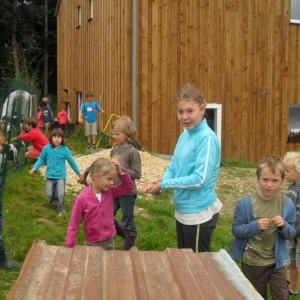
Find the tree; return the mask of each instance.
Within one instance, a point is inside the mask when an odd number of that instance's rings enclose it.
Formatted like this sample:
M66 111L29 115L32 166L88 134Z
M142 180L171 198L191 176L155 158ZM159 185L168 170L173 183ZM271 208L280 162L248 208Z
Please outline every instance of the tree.
M13 78L28 84L32 84L41 88L43 87L43 83L48 81L49 73L53 74L56 73L56 20L54 16L54 11L57 1L41 0L1 0L0 13L0 49L1 53L0 62L0 77ZM55 89L52 93L56 93L56 76L52 76L51 88ZM46 35L46 28L48 28L48 18L49 20L49 30ZM44 84L44 88L48 90L48 84ZM47 61L50 56L49 63L49 69ZM44 71L46 65L46 70Z

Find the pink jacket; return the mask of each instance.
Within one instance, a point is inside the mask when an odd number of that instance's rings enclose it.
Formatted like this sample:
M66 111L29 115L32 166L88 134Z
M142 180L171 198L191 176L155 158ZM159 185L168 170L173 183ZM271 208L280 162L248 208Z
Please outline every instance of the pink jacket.
M125 174L119 176L122 181L121 185L113 186L106 192L101 193L102 198L100 203L93 191L91 185L85 188L83 192L74 199L73 206L72 215L68 226L66 238L66 247L73 248L76 243L76 238L81 218L84 222L84 230L85 240L88 242L98 242L113 238L116 234L114 223L114 199L129 193L133 188L133 184L129 174L125 171L122 172Z

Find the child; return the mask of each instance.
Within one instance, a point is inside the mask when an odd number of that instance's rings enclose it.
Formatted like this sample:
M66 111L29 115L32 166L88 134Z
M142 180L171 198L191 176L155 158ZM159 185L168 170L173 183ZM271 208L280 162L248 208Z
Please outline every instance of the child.
M40 107L38 108L39 110L37 114L38 127L43 133L45 132L44 127L43 117L42 108Z
M134 220L134 206L137 195L137 191L135 179L141 179L141 161L139 152L133 145L135 138L135 131L131 119L127 116L123 116L114 122L112 127L114 139L117 145L110 153L111 158L116 157L120 162L123 170L125 169L130 175L134 185L134 189L127 194L114 200L114 215L121 207L122 215L122 223L115 222L117 234L125 238L123 250L128 250L134 245L137 234L136 226ZM114 184L118 184L120 181L117 177Z
M272 155L267 155L259 162L256 173L258 181L259 189L245 196L237 202L234 214L234 221L232 227L232 232L235 238L233 243L229 251L230 256L237 262L242 261L242 270L245 276L264 299L267 299L267 288L269 282L273 299L282 300L289 299L286 269L290 262L288 248L286 240L294 237L296 233L294 223L296 217L295 206L291 199L288 198L279 192L285 176L285 167L283 162L278 156Z
M50 127L54 121L53 113L47 102L43 101L42 101L40 106L42 109L43 116L43 120L45 127L45 134L47 138L49 138L50 132Z
M105 112L94 100L93 102L94 94L90 92L86 93L87 100L88 101L84 103L81 109L81 115L80 122L82 125L83 121L83 115L85 118L85 126L86 134L88 141L87 148L91 148L91 136L92 138L92 148L96 148L97 124L96 126L97 118L97 110L101 112L101 113L105 113Z
M289 295L298 295L298 287L299 271L298 267L300 267L300 152L287 152L282 161L285 163L285 177L287 181L291 183L288 190L287 195L294 203L296 208L296 219L295 223L296 233L295 237L291 240L288 240L289 254L290 254L291 264L289 268L290 280L290 284Z
M18 263L9 261L6 256L5 250L5 246L4 241L2 236L4 224L3 205L2 207L3 200L2 198L4 186L4 182L5 176L1 176L0 183L0 267L1 267L9 271L11 271L17 268L18 267ZM4 134L1 130L0 133L0 154L3 151L6 139ZM5 158L5 155L1 155L1 160ZM5 164L1 162L1 163L2 168ZM3 171L1 167L1 169L1 174Z
M171 162L162 179L156 180L151 183L144 183L143 188L144 192L154 194L161 193L162 190L173 189L174 193L173 197L175 208L176 227L178 248L190 248L197 252L210 252L212 234L216 226L222 205L215 191L215 187L219 172L220 164L220 148L217 136L208 125L205 116L206 103L202 94L197 88L190 84L186 84L177 95L177 118L186 130L179 137Z
M37 127L38 123L36 118L32 117L28 117L30 118L25 119L24 124L25 129L22 134L18 136L11 139L11 142L15 140L19 139L25 142L31 142L32 146L27 147L27 152L25 153L25 157L31 159L38 159L39 156L44 147L49 144L49 142L45 136Z
M105 158L97 158L85 172L83 181L87 186L86 179L87 174L89 174L93 183L86 187L83 192L74 199L72 215L68 226L66 240L66 247L71 248L75 247L78 228L82 218L84 222L84 232L86 244L89 246L99 246L106 250L114 250L114 244L113 237L115 236L116 232L114 224L114 208L113 199L121 196L131 191L134 187L129 175L127 171L122 171L120 163L117 159L112 159L111 161ZM118 174L122 182L120 185L114 186L114 180Z
M69 124L68 118L68 114L65 108L63 107L59 113L58 112L57 118L59 122L60 126L60 127L63 131L66 137L68 133L68 122Z
M70 165L76 174L81 177L79 168L78 168L77 164L65 143L65 139L63 131L59 128L56 128L51 131L49 140L50 144L45 147L42 152L39 158L32 168L29 173L31 175L41 167L45 164L47 165L46 176L46 196L50 199L50 204L57 199L58 201L58 217L65 213L65 205L64 198L65 192L66 170L66 166L65 161L67 160Z

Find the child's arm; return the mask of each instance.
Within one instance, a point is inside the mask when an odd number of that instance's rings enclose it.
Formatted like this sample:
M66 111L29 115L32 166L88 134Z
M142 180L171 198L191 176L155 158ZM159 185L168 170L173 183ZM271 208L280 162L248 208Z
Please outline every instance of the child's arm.
M46 151L47 147L48 149L47 144L43 149L38 159L31 170L29 172L30 175L33 175L34 172L37 171L40 167L44 165L47 159Z
M81 173L79 168L75 160L70 151L67 147L65 147L66 155L66 159L73 170L79 177L80 179L81 177Z
M130 157L130 167L127 169L125 169L130 175L132 179L140 179L142 174L141 169L141 161L139 151L135 149L136 151L131 152Z
M248 238L253 236L257 234L261 234L263 230L260 229L259 224L259 220L256 220L252 221L252 219L246 214L249 213L246 208L245 205L246 198L243 198L243 199L237 202L234 214L234 221L232 227L232 232L235 237L240 238Z
M295 227L294 223L296 219L296 210L294 202L290 199L286 197L285 204L282 211L282 216L275 216L272 220L274 224L278 228L278 232L282 235L282 237L289 240L293 239L296 233Z

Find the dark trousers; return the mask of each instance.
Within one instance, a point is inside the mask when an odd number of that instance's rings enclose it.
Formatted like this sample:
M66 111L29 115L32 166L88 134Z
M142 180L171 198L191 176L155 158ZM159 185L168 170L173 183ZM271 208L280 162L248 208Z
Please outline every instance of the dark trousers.
M243 263L242 264L242 271L245 277L250 281L253 286L261 296L265 299L267 299L267 287L268 283L270 284L271 292L273 300L289 300L289 295L287 278L286 269L284 268L276 269L275 264L271 265L263 266L253 266Z
M186 248L193 249L194 252L196 252L197 230L197 225L185 225L176 220L177 241L179 249ZM211 238L219 217L219 213L216 213L212 219L204 223L200 224L200 228L198 240L198 252L211 252Z
M121 209L122 215L122 224L124 225L125 229L125 235L128 236L133 237L137 236L137 231L134 219L134 206L136 197L136 193L135 195L126 195L115 199L114 202L114 215L120 209Z

